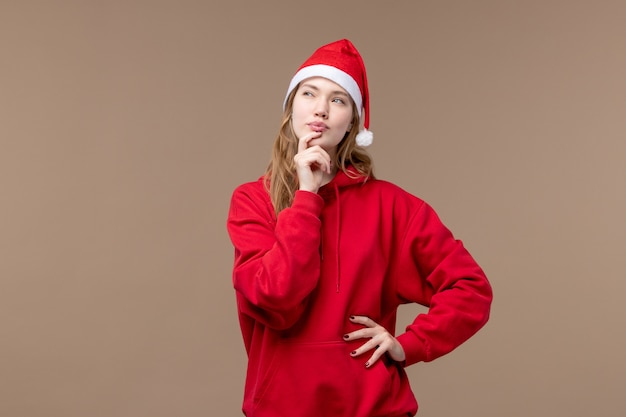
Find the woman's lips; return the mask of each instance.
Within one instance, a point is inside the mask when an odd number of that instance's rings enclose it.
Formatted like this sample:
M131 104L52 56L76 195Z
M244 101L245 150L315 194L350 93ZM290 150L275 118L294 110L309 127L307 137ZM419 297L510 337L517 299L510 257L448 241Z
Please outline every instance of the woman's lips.
M312 130L316 132L323 132L327 130L328 130L328 126L325 123L321 122L312 122L307 125L312 129L310 130Z

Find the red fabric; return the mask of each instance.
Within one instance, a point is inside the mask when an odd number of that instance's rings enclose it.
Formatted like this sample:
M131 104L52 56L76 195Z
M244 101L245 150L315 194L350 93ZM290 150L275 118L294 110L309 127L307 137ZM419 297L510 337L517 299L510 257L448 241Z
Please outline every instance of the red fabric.
M333 181L320 189L319 195L298 190L291 207L282 211L277 219L262 180L241 185L233 193L227 225L235 250L233 278L242 333L248 357L243 409L247 417L326 416L374 417L417 413L417 404L403 367L422 361L430 361L453 350L480 329L488 319L492 297L491 287L484 273L464 247L441 222L431 206L390 183L376 179L351 178L340 171ZM359 327L349 322L349 315L366 315L394 334L397 306L408 301L429 306L428 314L420 314L398 338L406 353L406 361L400 365L386 358L367 370L364 365L371 353L353 359L349 353L366 341L345 342L341 336Z

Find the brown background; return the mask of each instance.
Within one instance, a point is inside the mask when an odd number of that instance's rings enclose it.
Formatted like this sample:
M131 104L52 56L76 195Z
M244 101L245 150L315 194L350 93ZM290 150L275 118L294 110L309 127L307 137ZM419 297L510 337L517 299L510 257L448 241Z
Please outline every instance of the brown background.
M265 167L279 120L283 95L293 71L317 46L344 37L351 38L363 54L369 70L375 143L371 148L378 176L393 181L430 202L487 271L496 292L491 321L477 336L447 357L408 368L423 416L624 416L626 380L625 290L626 250L626 3L622 1L324 1L309 2L97 1L1 1L0 6L0 416L14 417L239 416L246 357L240 337L230 279L232 248L224 226L231 191L239 183L257 178ZM403 307L400 328L418 311Z

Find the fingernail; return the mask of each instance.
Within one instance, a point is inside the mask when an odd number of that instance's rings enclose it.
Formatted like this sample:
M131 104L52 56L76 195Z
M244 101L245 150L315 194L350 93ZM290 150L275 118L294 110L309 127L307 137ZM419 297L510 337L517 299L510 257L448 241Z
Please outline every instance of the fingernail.
M356 351L352 351L351 354L351 355L355 355L356 353Z
M349 340L349 336L350 335L347 334L343 335L343 338L347 340L348 338Z
M370 365L370 363L368 362L367 363L366 361L365 366L367 369Z
M351 315L350 318L352 320L356 319L355 318L355 316Z

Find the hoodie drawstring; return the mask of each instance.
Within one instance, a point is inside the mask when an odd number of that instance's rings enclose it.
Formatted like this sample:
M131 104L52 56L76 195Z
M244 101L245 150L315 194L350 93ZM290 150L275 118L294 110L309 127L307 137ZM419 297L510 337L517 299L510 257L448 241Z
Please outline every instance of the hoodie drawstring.
M343 189L347 187L361 185L366 182L367 178L361 175L350 166L346 171L339 171L336 175L334 179L319 190L319 194L324 200L326 204L330 204L333 198L336 200L335 214L335 233L334 240L335 246L333 249L335 253L329 255L334 256L336 281L336 292L339 293L341 285L341 261L340 256L341 252L340 248L341 240L341 195L340 188ZM322 239L320 246L321 260L331 262L331 258L324 259L323 255L326 248L323 247L324 238L333 239L331 235L332 231L323 226L322 233L328 232ZM330 209L322 214L332 216L331 210ZM326 266L332 268L331 264Z
M335 182L334 187L337 207L336 212L336 257L335 255L336 263L336 292L339 293L340 285L340 260L339 256L340 250L340 234L341 208L339 188Z

